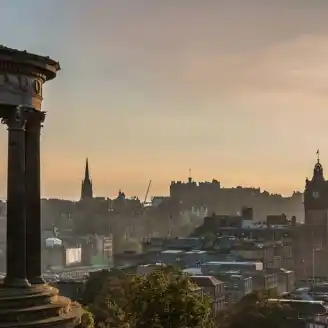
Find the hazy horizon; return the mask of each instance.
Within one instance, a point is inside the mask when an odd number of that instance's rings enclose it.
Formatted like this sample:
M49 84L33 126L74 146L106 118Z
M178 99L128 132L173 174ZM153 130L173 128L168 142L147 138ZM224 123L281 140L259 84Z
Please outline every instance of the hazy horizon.
M86 157L88 156L95 195L100 196L116 195L120 188L128 195L144 197L149 180L153 181L149 195L167 195L170 180L187 180L189 167L195 181L218 179L225 186L257 186L270 192L289 195L295 190L303 191L306 176L311 177L317 148L321 149L321 161L324 168L328 165L328 152L325 148L328 118L328 0L322 0L177 0L156 1L152 0L28 0L2 0L0 6L2 17L0 24L0 44L49 56L60 62L62 69L57 78L45 86L43 109L48 112L42 133L42 197L79 199ZM0 129L0 199L6 196L7 142L7 130L3 125Z

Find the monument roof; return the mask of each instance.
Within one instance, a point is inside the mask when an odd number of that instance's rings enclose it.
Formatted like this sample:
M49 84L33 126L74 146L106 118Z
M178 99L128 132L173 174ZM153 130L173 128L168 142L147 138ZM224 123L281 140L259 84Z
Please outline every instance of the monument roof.
M18 54L23 54L26 56L30 56L31 58L40 60L47 61L49 65L51 65L58 66L59 69L59 63L60 62L57 62L52 59L48 56L43 56L31 53L26 50L20 50L7 47L3 45L0 45L0 52L8 53L12 54L16 55L14 54L20 55Z
M30 64L36 64L36 66L41 67L46 71L48 70L47 79L51 79L55 77L55 72L60 71L60 63L52 59L48 56L43 56L31 53L26 50L21 50L10 48L0 44L0 56L8 56L14 61L25 63L26 61Z

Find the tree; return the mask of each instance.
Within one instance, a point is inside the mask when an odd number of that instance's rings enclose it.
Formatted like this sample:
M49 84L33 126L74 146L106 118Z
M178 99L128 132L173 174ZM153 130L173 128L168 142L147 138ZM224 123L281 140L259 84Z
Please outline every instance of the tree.
M297 323L294 312L288 306L277 303L270 303L267 301L269 294L266 292L261 293L255 292L244 297L241 301L220 313L216 318L217 328L251 328L255 327L276 328L294 328Z
M87 282L82 300L82 304L88 306L97 303L97 300L104 298L108 295L116 297L115 298L117 302L120 296L124 299L124 288L126 288L129 281L128 277L120 270L116 269L109 270L101 270L96 272L90 273L90 276Z
M133 314L132 318L136 327L210 327L212 322L211 313L211 304L210 300L199 293L199 289L191 283L188 277L183 273L168 268L142 276L135 277L131 282L130 291L131 298L129 304L129 312Z
M81 322L78 326L77 328L94 328L94 320L92 314L88 311L84 309L81 318Z
M130 278L120 270L112 269L111 271L105 270L99 271L91 274L86 286L82 302L93 315L96 323L96 327L100 327L104 328L111 327L118 327L122 328L126 326L126 317L124 309L128 298L128 294Z
M103 284L102 292L97 291L92 303L88 307L94 316L96 324L106 327L152 328L170 327L179 328L191 327L200 328L207 328L212 327L213 321L211 314L211 303L210 299L202 294L200 289L191 283L188 276L171 268L165 268L143 276L126 276L122 275L111 281L107 280L107 283Z

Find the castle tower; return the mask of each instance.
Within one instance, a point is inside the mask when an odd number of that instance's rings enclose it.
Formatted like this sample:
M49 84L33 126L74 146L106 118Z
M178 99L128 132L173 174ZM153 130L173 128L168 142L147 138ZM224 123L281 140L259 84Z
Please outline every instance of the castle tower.
M83 178L81 189L81 200L93 198L93 191L92 182L90 178L88 159L87 157L86 161L85 170L84 180Z

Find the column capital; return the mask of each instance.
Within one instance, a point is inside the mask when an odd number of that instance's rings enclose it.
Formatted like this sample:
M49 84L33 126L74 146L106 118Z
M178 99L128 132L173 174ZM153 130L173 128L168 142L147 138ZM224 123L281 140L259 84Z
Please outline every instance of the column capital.
M43 122L44 122L46 114L45 112L32 109L32 110L28 112L27 117L26 126L26 130L29 132L39 132Z
M24 130L25 128L26 123L27 119L27 113L26 109L20 106L17 106L16 109L7 114L6 116L2 118L1 123L2 123L7 125L9 130Z

